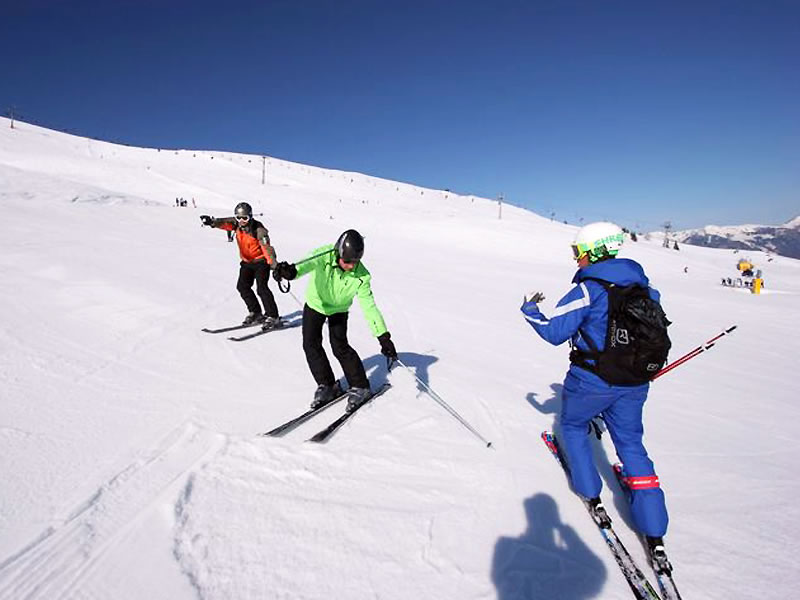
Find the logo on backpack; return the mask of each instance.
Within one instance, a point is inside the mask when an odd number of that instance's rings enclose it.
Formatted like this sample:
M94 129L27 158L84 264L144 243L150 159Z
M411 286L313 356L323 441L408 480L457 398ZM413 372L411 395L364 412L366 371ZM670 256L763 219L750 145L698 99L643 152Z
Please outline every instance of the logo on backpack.
M659 303L651 298L648 288L636 285L621 287L599 279L587 278L600 283L608 292L608 323L603 352L599 351L590 338L581 330L581 335L590 347L590 351L582 351L574 347L570 355L571 362L582 368L592 371L608 383L614 385L639 385L649 382L666 362L671 345L667 330L670 323Z

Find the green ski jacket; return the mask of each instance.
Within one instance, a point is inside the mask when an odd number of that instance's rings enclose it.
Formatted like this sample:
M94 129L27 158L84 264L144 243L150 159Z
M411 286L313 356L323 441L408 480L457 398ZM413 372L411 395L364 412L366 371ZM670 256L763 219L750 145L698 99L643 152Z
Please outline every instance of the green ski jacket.
M312 256L329 251L321 256L297 264L297 277L311 273L311 279L306 292L306 302L310 308L324 315L330 315L349 311L354 297L358 297L364 316L373 334L378 337L387 331L383 317L376 304L371 287L371 276L361 260L352 271L345 271L338 266L333 243L315 249L307 256Z

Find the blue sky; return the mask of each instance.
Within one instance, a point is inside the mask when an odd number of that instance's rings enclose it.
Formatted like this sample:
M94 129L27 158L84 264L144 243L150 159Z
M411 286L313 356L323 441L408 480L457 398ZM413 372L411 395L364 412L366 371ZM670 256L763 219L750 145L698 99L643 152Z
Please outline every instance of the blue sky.
M574 223L605 218L643 230L657 229L667 219L677 228L740 223L780 224L800 214L800 2L792 1L472 1L361 0L232 2L127 0L94 1L30 0L4 4L0 29L0 55L4 56L0 89L0 109L13 107L21 119L83 135L143 146L226 150L255 153L489 197L503 193L508 201Z

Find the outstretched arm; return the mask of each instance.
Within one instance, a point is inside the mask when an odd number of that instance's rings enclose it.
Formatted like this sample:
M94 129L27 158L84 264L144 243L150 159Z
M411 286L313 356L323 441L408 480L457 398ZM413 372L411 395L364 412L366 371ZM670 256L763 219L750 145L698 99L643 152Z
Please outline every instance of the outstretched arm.
M552 317L548 318L539 310L538 303L542 298L526 298L522 305L521 310L527 321L543 339L554 345L559 345L575 335L589 310L590 304L589 291L584 283L580 283L571 289L558 303Z
M201 215L200 218L203 226L208 226L213 228L217 228L228 231L231 231L235 228L234 217L222 218L216 218L206 215Z
M297 271L297 277L300 277L324 265L326 261L330 260L330 254L334 249L333 243L317 248L308 253L306 258L296 263Z

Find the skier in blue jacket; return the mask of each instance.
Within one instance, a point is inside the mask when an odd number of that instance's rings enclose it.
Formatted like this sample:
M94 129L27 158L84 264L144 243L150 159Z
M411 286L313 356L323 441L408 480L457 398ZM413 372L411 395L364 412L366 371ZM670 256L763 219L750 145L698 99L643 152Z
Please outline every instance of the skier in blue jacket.
M595 512L607 520L607 515L599 497L602 487L601 479L594 463L588 434L592 418L602 415L625 471L625 480L630 490L631 511L635 526L645 536L654 564L671 569L664 552L663 541L668 522L664 494L642 441L643 433L642 412L650 384L626 386L609 384L593 372L572 362L563 385L561 419L561 438L570 466L574 490L587 499ZM604 351L608 314L608 293L603 285L587 278L596 278L620 286L638 284L649 289L650 298L659 302L659 293L649 286L649 281L640 265L633 260L616 258L623 241L623 231L612 223L601 222L588 225L579 230L572 247L579 268L573 279L574 286L558 303L551 317L546 317L536 305L545 298L541 291L527 294L521 309L527 321L542 338L556 346L568 340L577 351L592 352L592 346L583 336L588 336L597 350Z

